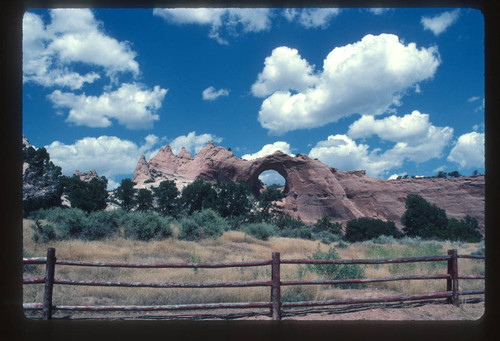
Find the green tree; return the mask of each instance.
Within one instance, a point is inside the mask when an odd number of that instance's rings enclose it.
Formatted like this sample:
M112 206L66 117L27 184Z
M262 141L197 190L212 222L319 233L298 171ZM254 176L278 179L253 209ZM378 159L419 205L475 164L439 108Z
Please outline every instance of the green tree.
M217 194L213 187L211 183L205 182L201 179L197 179L190 184L184 187L180 199L180 203L182 208L186 210L188 214L192 214L195 211L199 211L206 208L212 208L215 206L217 198Z
M482 236L478 230L474 227L469 224L466 219L458 220L454 218L450 218L448 222L447 229L447 233L444 239L455 241L460 241L464 242L477 243L482 240Z
M439 171L437 175L437 178L443 178L447 177L447 173L443 171Z
M176 186L175 182L172 180L165 180L160 183L158 187L153 188L154 195L157 201L158 208L158 212L163 215L176 216L178 212L178 197L180 193Z
M259 198L259 206L261 209L262 220L268 222L272 222L273 217L277 214L279 214L279 210L276 207L274 203L277 201L281 201L284 197L284 193L280 190L278 185L269 185L264 191L260 193Z
M424 238L429 239L442 236L446 229L448 221L445 211L435 205L430 203L420 196L416 194L411 194L406 197L405 206L406 210L401 218L401 222L404 226L403 231L407 236L414 237L418 236Z
M320 220L319 218L315 225L316 228L322 231L327 231L333 234L337 235L341 235L342 233L342 225L339 223L333 223L330 221L330 217L328 215L324 215Z
M23 161L29 165L23 174L23 184L29 184L28 190L23 187L23 216L27 217L32 212L40 209L61 206L61 196L63 191L61 171L61 167L55 165L50 161L50 157L45 148L34 149L33 147L23 148Z
M136 202L138 211L147 211L153 209L153 195L151 191L145 188L143 188L138 190L137 195Z
M73 208L79 208L87 212L91 212L106 209L107 203L108 193L106 189L108 181L103 175L101 178L93 178L88 182L81 180L78 175L74 175L71 177L63 177L62 181L64 192L67 196Z
M134 208L135 204L135 196L137 191L134 187L135 183L129 178L123 178L120 185L116 190L116 196L120 201L120 205L124 210L129 211Z
M362 217L360 218L354 219L347 222L345 235L345 239L351 242L355 242L373 239L381 235L392 236L396 238L400 238L404 235L397 229L393 221L384 221L377 219L366 217Z
M469 225L475 230L479 230L479 225L477 219L469 215L467 215L464 217L464 221Z
M459 172L457 171L451 171L453 172L449 172L448 175L448 176L453 177L459 177L461 176Z
M226 183L217 182L214 188L217 193L217 199L214 208L222 217L230 217L243 216L247 215L251 208L252 204L250 197L249 185L245 183L237 184L231 181Z

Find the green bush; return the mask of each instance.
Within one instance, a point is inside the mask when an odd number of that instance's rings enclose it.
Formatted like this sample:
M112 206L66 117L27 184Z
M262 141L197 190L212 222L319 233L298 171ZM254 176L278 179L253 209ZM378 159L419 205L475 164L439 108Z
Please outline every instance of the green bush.
M373 243L378 244L393 244L398 243L398 239L397 241L393 236L382 235L372 239L372 241Z
M37 242L40 240L45 243L55 240L56 240L56 233L54 228L53 225L49 224L43 224L38 220L36 220L34 225L31 226L34 231L34 233L32 237L35 242Z
M275 235L276 231L275 227L273 225L266 223L252 223L254 224L249 224L243 227L243 231L261 240L268 240L271 236Z
M342 224L338 223L331 222L329 216L326 215L319 219L318 220L314 226L318 229L322 231L327 231L335 235L342 235Z
M87 224L86 228L82 232L82 238L88 240L99 240L119 234L119 221L117 215L112 213L114 211L96 211L90 213L87 218Z
M326 244L330 244L330 243L339 241L341 238L342 237L337 234L333 234L332 232L328 231L322 231L314 233L313 234L313 239L317 240L321 240L322 243Z
M297 228L288 228L282 229L278 234L282 237L293 238L297 238L309 240L313 239L313 234L312 229L304 225Z
M339 279L347 279L364 278L364 271L362 267L357 264L312 264L308 266L310 270L315 272L325 278L334 280ZM318 247L310 259L319 260L336 260L341 259L333 247L326 252L321 251L319 243ZM346 283L337 285L341 288L357 288L362 287L362 283Z
M305 227L309 229L301 219L300 217L297 219L291 216L290 214L282 212L279 212L274 220L275 225L276 225L279 230L287 230L301 229Z
M124 225L124 229L125 237L127 237L143 241L148 241L154 239L161 240L170 237L172 234L171 224L173 219L169 217L162 217L154 212L148 211L141 212L137 211L135 212L131 212L127 214L127 220Z
M124 226L124 231L125 237L140 240L161 239L166 238L172 235L172 230L171 225L173 218L167 217L162 217L152 211L142 212L130 212L120 209L109 211L97 211L87 214L82 210L73 208L69 209L53 208L54 209L42 210L33 213L30 217L34 219L44 219L52 223L55 228L56 234L58 239L71 239L98 240L119 234L120 226ZM39 232L39 238L43 235Z
M201 228L192 218L188 217L182 219L180 228L179 239L190 240L197 240L201 239L200 234L201 236Z
M351 220L347 223L345 235L345 239L351 242L356 242L363 241L375 238L381 236L381 235L392 236L396 238L400 238L403 236L401 232L395 226L394 222L388 221L384 221L377 219L366 217L362 217L360 218Z
M203 210L194 212L191 216L184 218L181 222L181 227L179 237L180 239L193 240L197 240L207 238L219 238L225 231L229 229L229 225L224 218L220 217L218 213L211 209L205 209Z
M60 234L61 239L81 238L82 240L87 235L86 231L89 227L89 223L86 212L82 210L77 208L73 208L69 209L66 209L59 211L54 210L49 216L54 217L52 222L56 224L58 231Z
M460 241L464 242L477 243L482 240L482 236L479 231L472 226L464 219L459 221L459 220L452 218L448 222L445 238L452 241Z
M445 211L435 205L430 203L420 196L415 194L411 194L406 197L405 206L406 210L401 219L401 223L405 226L402 231L408 236L413 237L418 236L426 239L439 238L443 237L443 231L445 231L448 221Z

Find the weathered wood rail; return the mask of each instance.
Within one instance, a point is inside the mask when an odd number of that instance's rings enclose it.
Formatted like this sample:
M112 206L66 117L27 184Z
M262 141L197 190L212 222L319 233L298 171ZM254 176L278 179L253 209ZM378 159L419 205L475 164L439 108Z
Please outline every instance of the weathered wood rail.
M459 291L458 280L485 279L485 275L458 275L458 258L484 260L485 256L465 255L458 255L456 250L448 250L447 256L434 256L382 259L321 260L301 259L280 259L280 253L274 252L271 260L221 263L158 263L154 264L134 263L99 262L89 262L65 260L56 260L55 248L48 248L47 257L29 258L23 258L23 264L46 264L45 277L23 278L23 284L44 284L44 302L23 304L24 310L42 310L42 318L46 320L52 319L52 313L56 310L79 311L160 311L228 309L259 308L269 308L272 320L281 320L283 308L323 306L348 304L373 303L425 300L446 298L449 303L459 307L459 296L484 294L484 290L475 290ZM171 305L139 306L76 306L54 305L52 298L54 284L65 285L115 287L185 288L259 287L271 287L271 297L269 302L215 303ZM55 279L55 265L98 267L156 268L219 268L271 266L271 279L266 281L214 282L124 282L102 281L88 281L61 279ZM281 302L281 287L296 285L329 285L355 283L366 283L407 280L429 280L432 279L447 279L447 291L421 294L363 298L336 299L317 301ZM280 276L281 264L385 264L419 262L434 262L436 261L447 261L447 274L412 275L370 278L361 278L334 280L303 280L281 281Z

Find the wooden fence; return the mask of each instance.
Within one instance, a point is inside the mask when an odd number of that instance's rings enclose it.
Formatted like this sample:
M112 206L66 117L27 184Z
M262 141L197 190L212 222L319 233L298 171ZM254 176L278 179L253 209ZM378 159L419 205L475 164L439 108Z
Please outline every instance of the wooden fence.
M154 311L230 309L231 308L269 308L272 320L281 320L283 308L322 306L365 303L375 303L437 299L446 298L449 303L459 307L459 295L471 295L484 294L484 290L477 290L459 291L458 280L485 279L485 275L458 275L458 258L484 259L484 256L464 255L458 255L456 249L449 250L445 256L435 256L383 259L320 260L302 259L280 259L280 253L274 252L271 260L224 263L163 263L153 264L133 263L87 262L56 259L54 248L48 248L47 257L33 258L23 258L23 264L46 264L45 277L23 278L23 284L45 284L44 290L44 302L23 304L24 310L43 310L42 318L46 320L51 319L53 310L82 311ZM271 287L271 298L269 302L219 303L205 304L165 305L147 306L76 306L54 305L52 298L54 284L63 285L129 287L174 288L210 288L233 287ZM266 281L218 282L135 282L83 281L60 279L55 278L55 265L99 267L154 268L219 268L271 266L271 279ZM363 298L336 299L317 301L281 302L281 287L299 285L325 285L355 283L366 283L407 280L428 280L431 279L447 279L447 291L421 294ZM281 264L380 264L422 262L433 262L436 261L447 261L447 274L413 275L371 278L331 280L319 280L281 281L280 276Z

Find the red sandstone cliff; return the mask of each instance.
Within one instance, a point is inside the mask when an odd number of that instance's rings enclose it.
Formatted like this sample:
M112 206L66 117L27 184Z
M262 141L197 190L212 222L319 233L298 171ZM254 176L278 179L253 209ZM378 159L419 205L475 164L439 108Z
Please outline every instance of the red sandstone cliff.
M217 180L249 183L253 192L257 193L262 188L257 176L267 170L275 170L286 179L284 191L284 209L293 216L300 217L305 223L313 223L324 215L330 216L332 220L344 223L350 219L366 216L395 222L397 226L402 227L399 220L405 210L404 202L407 194L416 193L445 210L449 217L461 218L469 214L477 219L482 230L484 230L484 204L485 184L483 175L457 178L434 178L386 180L369 177L362 171L343 172L329 166L316 159L312 159L303 153L294 158L279 151L251 161L242 160L226 149L210 142L193 157L184 148L176 157L168 145L162 148L148 163L142 155L137 165L134 175L133 181L137 183L137 187L156 186L165 179L175 180L179 189L197 178L213 182Z

